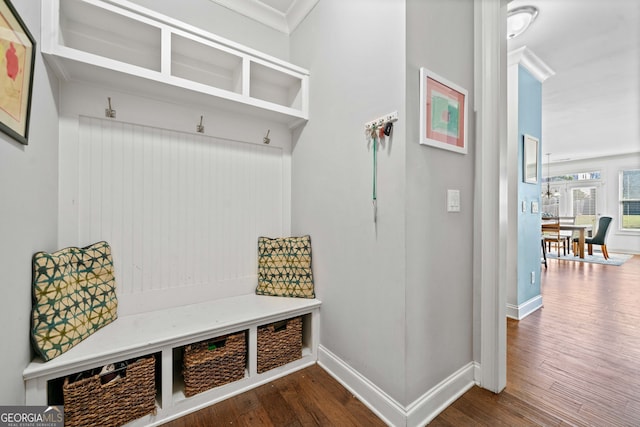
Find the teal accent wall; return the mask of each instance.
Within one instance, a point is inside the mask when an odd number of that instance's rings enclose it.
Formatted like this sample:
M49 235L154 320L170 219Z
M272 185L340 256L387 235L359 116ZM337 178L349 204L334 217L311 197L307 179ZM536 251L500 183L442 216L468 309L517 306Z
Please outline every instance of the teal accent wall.
M519 202L518 207L519 214L518 229L518 282L517 303L521 304L539 295L541 291L540 284L541 259L540 228L541 191L542 151L542 141L541 137L542 121L541 103L542 99L542 84L528 71L520 65L518 71L518 172L519 176L518 193ZM523 142L525 134L535 137L539 140L538 149L538 184L532 184L523 182ZM538 202L538 213L532 213L532 202ZM531 285L531 272L535 273L535 282ZM526 211L522 212L522 202L526 203Z

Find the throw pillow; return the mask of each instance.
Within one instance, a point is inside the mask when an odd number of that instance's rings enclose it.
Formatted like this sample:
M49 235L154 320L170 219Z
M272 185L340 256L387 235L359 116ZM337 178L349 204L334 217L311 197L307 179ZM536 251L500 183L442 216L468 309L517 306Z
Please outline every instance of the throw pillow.
M260 237L258 243L258 285L255 293L262 295L308 298L315 298L311 261L311 244L310 235L300 237L274 238Z
M31 337L35 351L47 361L65 352L102 327L110 323L117 318L117 303L113 265L110 246L105 242L99 242L84 248L71 247L52 253L38 252L33 257L33 296Z

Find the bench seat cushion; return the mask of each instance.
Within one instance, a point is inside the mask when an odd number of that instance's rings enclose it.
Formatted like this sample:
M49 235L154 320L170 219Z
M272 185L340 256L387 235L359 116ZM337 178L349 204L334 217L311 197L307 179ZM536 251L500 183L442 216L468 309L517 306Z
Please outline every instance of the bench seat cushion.
M113 265L110 246L105 242L99 242L84 248L71 247L52 253L38 252L33 257L33 295L31 336L34 349L45 361L49 360L65 352L102 327L110 323L117 318L117 301Z
M310 235L300 237L274 238L260 237L258 243L258 285L255 292L259 295L282 296L286 297L315 298L311 261L311 244Z

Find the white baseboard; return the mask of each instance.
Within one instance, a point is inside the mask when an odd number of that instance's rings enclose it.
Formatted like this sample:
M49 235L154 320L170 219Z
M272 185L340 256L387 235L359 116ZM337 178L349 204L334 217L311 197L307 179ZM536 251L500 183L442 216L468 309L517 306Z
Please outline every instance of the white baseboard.
M460 396L475 384L474 376L478 368L477 364L471 362L456 372L409 405L405 407L382 390L327 349L321 345L318 350L318 363L331 375L353 394L387 424L391 426L423 426L429 422Z
M516 306L512 304L507 304L506 309L507 317L517 320L521 320L523 319L543 306L542 296L538 295L523 303Z

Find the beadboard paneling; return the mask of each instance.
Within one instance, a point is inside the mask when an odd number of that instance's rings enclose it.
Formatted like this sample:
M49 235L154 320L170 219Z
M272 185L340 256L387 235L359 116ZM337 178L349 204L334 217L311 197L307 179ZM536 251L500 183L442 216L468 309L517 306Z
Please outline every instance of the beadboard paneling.
M145 294L171 295L170 290L192 287L199 289L218 286L225 287L225 294L237 281L239 294L244 293L247 281L256 276L257 268L257 236L280 236L283 232L283 181L284 173L282 148L257 145L95 118L79 117L78 172L78 237L81 242L108 241L112 246L119 295L133 295L142 300Z

